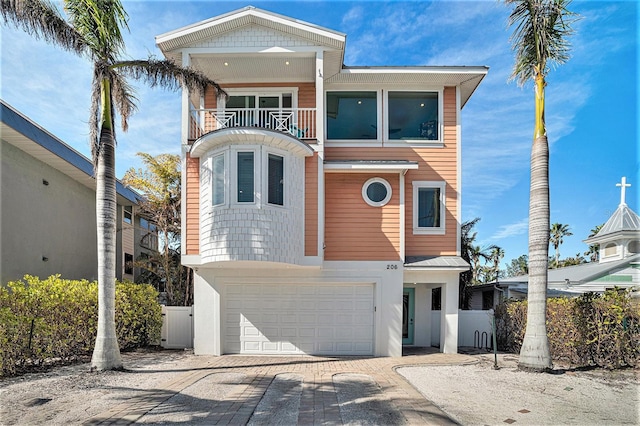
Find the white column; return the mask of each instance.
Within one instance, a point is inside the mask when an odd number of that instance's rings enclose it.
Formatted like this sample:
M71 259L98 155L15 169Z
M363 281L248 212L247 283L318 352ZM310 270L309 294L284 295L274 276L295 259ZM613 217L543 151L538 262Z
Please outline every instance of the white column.
M213 285L214 278L205 273L201 275L198 271L194 271L194 308L193 313L194 317L194 354L199 355L213 355L218 356L222 354L221 329L221 322L220 295Z
M189 128L189 89L183 86L182 89L182 95L181 99L182 107L182 120L181 143L184 145L188 144ZM190 55L186 52L182 52L182 67L188 67L190 64Z
M318 240L318 256L324 262L324 250L325 222L324 215L325 211L324 158L324 81L323 50L316 53L315 81L316 97L316 137L318 145Z
M451 274L454 276L447 279L446 283L442 286L441 315L440 350L444 353L457 353L458 345L458 305L459 283L457 274Z

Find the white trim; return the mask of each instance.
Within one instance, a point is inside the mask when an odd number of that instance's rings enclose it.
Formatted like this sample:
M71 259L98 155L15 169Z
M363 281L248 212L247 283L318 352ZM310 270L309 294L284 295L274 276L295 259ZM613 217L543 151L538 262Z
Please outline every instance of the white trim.
M383 125L381 137L385 146L393 146L391 145L422 147L422 146L435 147L444 147L444 135L443 114L444 104L443 97L444 87L433 89L415 89L408 87L406 88L398 88L386 89L382 91L383 97L383 104L382 109L384 113L382 120ZM390 123L389 114L389 92L422 93L437 93L437 114L438 118L437 129L437 139L393 139L389 138L389 127Z
M413 235L419 235L423 234L430 235L445 235L446 211L446 181L412 181L413 189ZM418 197L418 192L420 188L436 188L440 189L440 227L418 227L418 212L419 208Z
M456 171L457 175L456 177L457 183L456 188L456 201L457 205L456 218L456 251L457 255L461 255L462 248L461 245L461 229L462 207L462 150L461 119L461 95L460 86L455 86L456 94L456 133L457 137L456 144Z
M383 123L382 110L382 89L374 88L353 88L349 89L342 88L338 89L328 89L323 92L323 101L325 101L329 93L344 92L352 92L375 93L376 105L376 122L375 124L376 138L359 139L328 139L328 120L326 120L327 113L326 104L325 104L323 109L317 108L318 113L322 112L322 116L324 123L324 129L327 144L335 144L335 146L354 147L363 147L367 146L372 147L377 147L382 146L381 129L380 123Z
M284 151L275 149L270 147L263 147L262 163L264 172L262 182L262 190L264 202L263 206L282 209L290 207L289 196L289 186L288 181L289 177L287 171L287 166L289 162L288 154ZM281 157L283 161L283 205L269 203L269 165L268 163L270 155Z
M392 163L384 164L385 163L377 164L354 162L350 162L330 163L332 162L324 164L325 173L343 173L347 172L354 173L368 173L372 172L385 173L400 173L405 172L408 170L413 170L418 169L418 163L410 163L396 164Z
M405 201L405 176L406 172L400 172L399 175L399 223L400 245L400 257L402 262L405 263L405 253L406 235L405 226L406 222Z
M230 172L232 169L234 173L230 173L230 181L229 202L231 206L240 207L258 206L261 204L260 183L261 169L260 150L260 146L248 145L242 145L231 149L230 162ZM239 202L237 195L238 162L237 155L242 152L252 152L254 156L253 167L254 165L253 202Z
M390 200L392 196L392 188L388 181L382 178L378 177L374 177L369 179L363 184L361 193L364 201L369 205L373 207L381 207L386 205ZM376 201L369 198L368 191L369 186L374 183L378 183L382 184L385 188L387 192L385 198L380 201Z

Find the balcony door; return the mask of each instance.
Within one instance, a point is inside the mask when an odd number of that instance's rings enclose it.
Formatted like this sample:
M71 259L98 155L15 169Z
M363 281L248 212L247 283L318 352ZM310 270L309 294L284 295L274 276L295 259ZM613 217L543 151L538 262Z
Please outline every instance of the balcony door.
M235 116L235 124L238 126L254 126L268 128L281 131L288 131L292 121L293 115L293 93L289 92L273 92L271 93L243 94L239 93L231 95L226 103L226 112Z

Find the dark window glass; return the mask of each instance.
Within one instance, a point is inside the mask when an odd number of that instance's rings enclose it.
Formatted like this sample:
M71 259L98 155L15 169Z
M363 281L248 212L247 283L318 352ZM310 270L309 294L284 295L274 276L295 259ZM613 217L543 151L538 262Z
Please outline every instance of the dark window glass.
M440 197L440 188L418 188L418 227L441 227Z
M388 96L388 106L389 110L388 115L389 124L388 135L389 139L409 139L438 140L438 93L428 92L390 92Z
M372 182L367 188L367 197L372 201L376 203L382 202L387 196L387 189L383 183L377 182Z
M254 202L254 152L237 152L237 202Z
M377 139L377 99L376 92L327 92L327 138L337 140Z
M279 205L284 205L284 158L281 156L269 154L268 159L268 203Z

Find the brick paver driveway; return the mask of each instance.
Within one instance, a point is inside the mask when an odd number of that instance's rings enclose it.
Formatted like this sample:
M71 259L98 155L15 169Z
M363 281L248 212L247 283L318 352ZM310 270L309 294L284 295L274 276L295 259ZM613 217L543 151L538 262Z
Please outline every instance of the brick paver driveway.
M285 402L297 397L297 424L303 425L320 424L341 424L345 423L370 424L385 418L398 424L455 424L446 414L425 398L400 375L395 372L396 367L411 365L444 365L474 363L476 358L460 354L442 354L425 348L417 354L394 358L371 358L349 357L328 358L311 356L290 356L284 357L227 355L219 357L201 356L202 364L182 374L175 379L89 419L86 424L127 424L145 420L145 414L162 412L167 415L180 410L181 416L180 421L187 423L244 425L248 423L260 423L259 418L252 418L262 399L261 410L265 424L271 422L269 412L277 417ZM239 373L232 376L239 378L221 398L212 398L206 394L213 391L211 387L202 386L196 391L201 393L198 407L190 407L190 398L180 398L181 394L219 373ZM279 398L273 401L267 400L268 389L278 377L299 378L300 384L283 388ZM351 380L351 392L362 392L352 401L340 400L335 379L339 375ZM346 420L346 409L356 403L363 404L366 417L358 418L358 412ZM388 417L388 413L374 413L375 410L391 411L395 416Z

